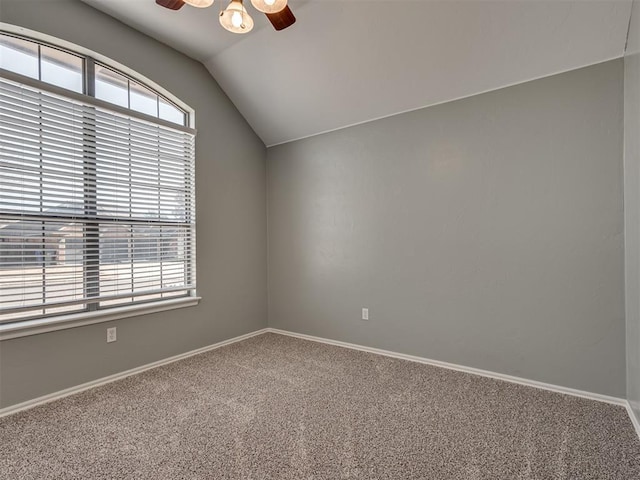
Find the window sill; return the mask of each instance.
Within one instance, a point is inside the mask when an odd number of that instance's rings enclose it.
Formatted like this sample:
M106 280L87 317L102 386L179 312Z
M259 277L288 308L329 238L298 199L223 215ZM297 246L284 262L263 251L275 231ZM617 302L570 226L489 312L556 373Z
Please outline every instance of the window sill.
M153 313L198 305L201 297L190 296L182 298L161 301L148 304L120 307L99 311L78 313L5 324L0 324L0 341L72 328Z

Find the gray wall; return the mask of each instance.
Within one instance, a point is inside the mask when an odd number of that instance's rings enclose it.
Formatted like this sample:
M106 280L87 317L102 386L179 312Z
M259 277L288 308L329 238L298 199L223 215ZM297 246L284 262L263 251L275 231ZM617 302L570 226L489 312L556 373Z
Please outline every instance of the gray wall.
M197 167L197 269L198 291L204 300L196 307L0 342L0 408L6 406L262 328L266 327L266 278L265 147L202 65L131 29L79 1L58 1L0 0L0 20L49 34L86 47L124 64L155 81L196 109L196 120L199 133L196 143ZM118 326L118 342L106 345L105 340L106 327Z
M267 155L269 243L269 326L406 353L618 397L625 396L625 352L622 161L623 155L623 61L616 60L576 71L270 148ZM361 308L370 308L370 321L361 321Z
M622 228L622 62L616 61L268 149L269 228L269 320L270 326L398 351L616 396L625 393ZM197 108L198 282L202 303L196 307L0 342L0 408L264 327L266 323L266 287L265 148L202 65L75 0L0 0L0 21L27 27L85 46L137 70ZM629 399L640 401L638 374L639 322L629 322ZM627 198L638 204L638 146L627 140L627 169L635 168ZM640 77L636 56L625 59L627 80ZM104 331L110 325L118 325L118 343L106 345ZM627 267L627 279L637 278L637 248ZM627 107L628 127L637 131L640 115ZM638 227L640 212L628 209L626 221ZM369 306L371 318L367 323L359 319L361 306ZM627 87L627 105L638 105L635 91ZM628 227L627 240L639 237Z
M625 247L627 346L627 397L637 418L640 422L640 3L634 0L626 53L624 61L625 67L624 98L625 122L624 182L625 194Z

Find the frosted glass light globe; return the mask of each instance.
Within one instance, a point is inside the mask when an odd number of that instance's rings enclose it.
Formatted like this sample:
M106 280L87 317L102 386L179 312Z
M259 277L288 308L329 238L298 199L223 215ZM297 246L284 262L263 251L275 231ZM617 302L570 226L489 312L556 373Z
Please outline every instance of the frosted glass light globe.
M227 30L234 33L244 34L252 30L254 24L253 20L244 7L241 0L232 0L226 9L220 13L219 22Z
M283 10L287 5L287 0L251 0L252 5L259 11L268 14L277 13Z

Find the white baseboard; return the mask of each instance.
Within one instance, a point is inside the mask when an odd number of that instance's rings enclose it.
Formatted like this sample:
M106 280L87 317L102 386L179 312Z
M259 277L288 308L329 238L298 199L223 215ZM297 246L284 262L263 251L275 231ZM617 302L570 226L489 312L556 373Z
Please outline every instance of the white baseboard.
M614 397L546 383L513 376L431 359L384 350L345 342L272 328L266 328L268 332L294 337L311 341L333 345L410 361L482 376L559 393L621 406L625 407L638 437L640 438L640 420L635 414L629 401L623 398Z
M632 423L638 436L640 437L640 421L633 410L633 409L630 402L627 402L626 408Z
M640 438L640 421L635 415L629 402L625 399L593 393L513 376L416 356L334 340L272 328L265 328L214 344L128 370L20 403L0 409L0 418L5 416L72 395L102 385L106 384L155 368L247 339L268 332L284 335L321 343L357 350L444 368L473 374L550 391L607 403L624 406L627 410L634 427Z
M128 370L56 392L0 409L0 418L4 416L8 415L75 394L92 388L106 384L155 368L228 345L268 332L266 328L243 335L174 356Z
M468 373L541 389L598 401L623 406L629 409L627 399L599 394L522 378L461 365L405 354L370 347L334 340L272 328L268 328L267 331L274 333L327 344L353 349L386 356L410 361Z
M269 332L336 346L357 350L439 367L477 375L550 391L625 407L638 437L640 438L640 420L635 414L629 401L623 398L614 397L546 383L514 376L484 370L436 360L369 347L310 335L302 334L270 327L265 330Z

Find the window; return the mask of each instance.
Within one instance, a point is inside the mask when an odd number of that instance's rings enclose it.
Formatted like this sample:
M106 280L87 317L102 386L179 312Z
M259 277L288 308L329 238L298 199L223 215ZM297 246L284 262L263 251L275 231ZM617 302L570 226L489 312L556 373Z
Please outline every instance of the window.
M191 295L195 292L195 248L194 131L186 126L190 119L188 112L138 79L134 79L87 56L10 35L0 34L0 323L19 321L49 315L96 310Z
M0 35L0 68L8 70L80 93L84 91L83 73L85 60L81 57L65 51L36 43L28 40L6 35Z

